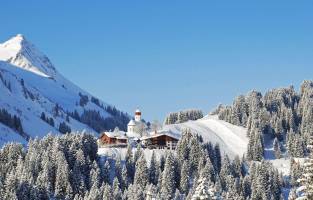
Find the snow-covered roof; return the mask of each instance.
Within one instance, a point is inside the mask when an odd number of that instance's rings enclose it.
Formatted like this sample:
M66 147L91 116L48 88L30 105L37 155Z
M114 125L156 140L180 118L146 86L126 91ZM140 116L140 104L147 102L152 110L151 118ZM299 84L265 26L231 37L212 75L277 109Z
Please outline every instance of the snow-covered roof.
M125 139L130 138L139 139L141 137L140 134L133 132L116 131L115 131L111 132L104 132L104 134L108 136L108 137L120 139Z
M137 108L135 111L135 113L141 113L141 111Z
M103 133L109 137L114 138L112 137L119 138L124 138L122 137L127 138L126 136L126 132L122 131L114 131L112 132L105 132Z
M141 137L141 140L144 140L157 137L164 135L171 137L178 140L180 139L180 136L174 134L170 131L163 131L165 130L162 131L152 132L145 136Z
M128 126L135 126L136 124L137 123L133 120L130 120L128 124Z

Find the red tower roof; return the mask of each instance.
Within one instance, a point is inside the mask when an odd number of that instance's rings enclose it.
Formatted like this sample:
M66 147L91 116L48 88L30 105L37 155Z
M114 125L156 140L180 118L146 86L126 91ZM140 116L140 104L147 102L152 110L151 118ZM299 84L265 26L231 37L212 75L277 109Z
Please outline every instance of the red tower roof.
M135 114L136 115L141 115L141 111L138 109L136 109Z

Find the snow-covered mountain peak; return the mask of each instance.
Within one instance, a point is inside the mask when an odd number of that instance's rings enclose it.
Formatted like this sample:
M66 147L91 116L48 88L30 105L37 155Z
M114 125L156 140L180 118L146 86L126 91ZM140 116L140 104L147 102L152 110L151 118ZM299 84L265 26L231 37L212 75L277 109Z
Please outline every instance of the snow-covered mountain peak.
M0 44L0 60L8 62L17 67L19 67L25 70L30 71L40 76L53 78L57 73L55 68L47 56L42 53L30 42L22 34L18 34L4 43Z
M25 37L21 34L17 34L17 35L13 37L7 41L2 44L1 46L6 49L11 50L12 54L14 50L16 52L17 52L21 50L23 44L22 44L23 42L25 46L26 41Z

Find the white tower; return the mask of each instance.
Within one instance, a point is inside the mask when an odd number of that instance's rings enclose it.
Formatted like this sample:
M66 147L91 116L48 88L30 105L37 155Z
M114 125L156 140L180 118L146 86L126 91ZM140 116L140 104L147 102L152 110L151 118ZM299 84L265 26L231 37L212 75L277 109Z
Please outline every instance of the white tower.
M141 111L138 109L136 109L135 114L135 120L136 122L140 122L141 120Z
M130 122L128 124L127 131L130 133L134 133L135 131L136 124L134 120L130 120Z

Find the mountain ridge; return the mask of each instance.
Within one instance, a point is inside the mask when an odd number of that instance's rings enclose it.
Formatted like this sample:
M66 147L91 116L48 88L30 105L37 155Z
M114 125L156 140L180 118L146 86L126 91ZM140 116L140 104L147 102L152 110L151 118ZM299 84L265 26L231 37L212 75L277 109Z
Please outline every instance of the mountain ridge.
M96 135L102 130L113 129L115 125L121 129L125 129L130 116L126 113L120 111L113 106L100 100L71 82L60 74L46 55L42 53L30 42L23 35L19 34L0 45L0 109L5 109L10 115L19 117L25 133L31 138L45 136L49 131L53 134L60 134L60 126L63 122L69 127L71 131L81 131L85 130ZM16 131L10 131L9 122L4 123L3 119L1 123L9 128L5 129L2 127L0 135L0 144L6 142L11 141L10 134L16 135ZM26 143L26 137L25 140L20 142ZM18 138L17 135L12 138Z

